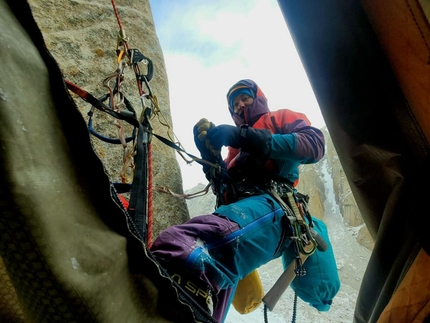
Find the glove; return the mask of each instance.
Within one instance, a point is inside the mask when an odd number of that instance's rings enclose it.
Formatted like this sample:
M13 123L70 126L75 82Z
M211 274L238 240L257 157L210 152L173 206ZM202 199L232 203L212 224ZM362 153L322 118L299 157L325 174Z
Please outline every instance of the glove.
M210 122L205 118L201 118L196 124L193 129L194 139L195 144L198 149L200 152L203 159L210 159L212 153L209 148L206 144L206 139L207 131L216 126L211 122Z
M242 145L242 151L248 152L253 155L260 157L268 157L270 152L272 136L271 132L269 130L261 129L254 129L246 125L241 127L242 129L241 133L246 137ZM245 127L247 130L245 133L243 130Z
M200 152L202 159L206 160L212 163L221 165L222 168L225 168L225 165L222 159L220 154L217 155L212 152L208 146L206 137L209 130L215 127L213 123L202 117L196 124L193 129L194 141L196 146ZM213 174L211 174L211 166L207 165L208 164L203 164L203 170L207 179L210 181L212 178Z
M248 152L253 155L267 157L270 151L271 134L269 130L259 129L254 129L246 125L242 125L241 127L237 127L229 125L219 125L208 130L206 137L207 145L212 152L216 153L220 151L222 146L229 146L235 148L241 148L243 152Z
M235 126L227 125L222 125L211 128L208 132L206 138L209 147L211 151L215 154L220 153L222 146L229 146L235 148L240 148L244 139L241 135L241 129Z
M216 126L211 122L210 122L205 118L203 118L199 120L199 121L195 126L195 136L197 133L197 136L200 141L204 141L206 137L207 133L207 131Z

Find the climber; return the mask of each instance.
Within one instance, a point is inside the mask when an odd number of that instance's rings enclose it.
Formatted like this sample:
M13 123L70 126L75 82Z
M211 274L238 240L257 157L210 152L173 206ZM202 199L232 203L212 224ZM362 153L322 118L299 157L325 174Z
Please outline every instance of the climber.
M235 299L246 296L240 294L240 282L250 277L249 283L254 284L259 297L240 312L246 313L258 307L261 302L261 284L256 269L274 259L283 256L284 268L296 258L295 244L289 238L292 234L284 210L273 196L268 193L267 186L274 187L281 195L284 190L295 192L299 177L298 165L318 162L324 156L324 138L321 131L311 126L305 115L285 109L270 113L265 95L253 80L241 80L232 86L227 94L228 108L236 126L226 124L217 126L205 119L201 119L193 129L195 142L204 160L220 166L203 165L207 179L213 183L213 190L217 196L217 207L213 213L195 217L183 224L170 227L162 232L154 242L151 248L152 253L172 278L177 280L187 290L220 322L224 321L230 305ZM301 278L301 285L306 291L298 296L320 310L327 310L340 285L333 253L324 223L312 217L313 226L329 245L329 250L322 252L317 251L303 265L310 275L313 270L320 270L320 265L325 266L323 274ZM229 150L225 161L221 156L221 149L225 145Z

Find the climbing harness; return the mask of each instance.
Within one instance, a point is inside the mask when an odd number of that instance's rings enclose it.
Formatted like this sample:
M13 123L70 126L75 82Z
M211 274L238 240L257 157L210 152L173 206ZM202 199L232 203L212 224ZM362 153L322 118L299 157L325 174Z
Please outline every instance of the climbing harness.
M297 247L299 253L305 256L309 256L313 254L319 245L315 239L311 231L311 227L313 226L311 217L309 213L304 211L308 208L302 206L307 204L296 196L299 194L291 187L287 184L277 184L272 181L268 189L269 194L278 202L284 211L288 220L292 233L291 238ZM305 217L308 220L309 224L305 221ZM300 196L304 196L301 193Z

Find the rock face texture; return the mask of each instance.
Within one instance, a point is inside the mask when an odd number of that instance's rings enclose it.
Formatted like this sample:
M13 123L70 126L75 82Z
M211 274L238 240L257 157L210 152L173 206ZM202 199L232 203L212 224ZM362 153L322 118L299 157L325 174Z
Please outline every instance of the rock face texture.
M107 83L114 90L118 68L123 68L120 90L136 111L138 116L142 115L143 106L150 108L153 112L151 122L154 132L164 137L172 137L167 75L162 51L155 30L149 1L118 0L114 2L115 7L108 1L97 1L31 0L30 4L35 18L44 36L46 45L59 65L65 78L99 98L108 93ZM163 229L170 225L183 222L189 218L185 202L154 190L155 186L165 186L176 192L182 193L182 181L178 164L175 157L175 151L154 137L151 142L152 154L153 206L153 234L154 238ZM125 59L118 59L117 50L126 46L118 46L118 36L122 29L130 49L137 49L153 63L153 77L148 83L150 88L143 86L143 93L151 93L158 102L158 106L146 98L141 101L134 71L128 66L120 65ZM107 143L92 136L92 142L95 150L105 166L105 170L112 182L121 182L121 171L124 165L123 157L132 147L132 142L129 142L126 149L120 144ZM92 121L92 128L104 137L119 138L119 129L117 121L112 117L95 109ZM76 95L72 95L86 122L91 106ZM147 75L148 65L143 61L139 64L140 74ZM123 122L122 127L127 137L131 135L132 127ZM131 168L125 167L129 182L132 179ZM103 81L110 76L114 77L104 85ZM118 15L114 14L116 7Z
M357 240L357 242L372 251L374 244L373 239L372 239L368 230L365 225L359 209L356 203L344 171L340 162L334 146L329 133L325 130L324 132L326 140L326 153L327 165L326 169L331 176L329 177L332 179L334 196L336 203L339 207L339 210L342 216L344 223L347 227L352 228ZM324 167L324 163L320 163L314 166L320 169L320 173L324 171L322 167Z

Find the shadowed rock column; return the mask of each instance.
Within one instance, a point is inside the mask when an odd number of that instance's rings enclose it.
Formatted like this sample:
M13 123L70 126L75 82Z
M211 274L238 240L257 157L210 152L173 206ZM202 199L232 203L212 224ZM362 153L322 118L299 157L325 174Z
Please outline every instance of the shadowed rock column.
M117 38L120 28L111 2L52 1L35 0L30 2L34 16L43 34L47 46L62 70L64 78L78 85L98 97L109 93L102 83L105 78L115 73L118 66L116 53L117 45ZM153 94L158 98L159 106L164 117L171 124L167 75L162 51L156 34L149 1L123 1L115 1L122 26L131 48L136 48L154 63L154 75L149 83ZM179 166L176 160L175 151L154 137L152 141L153 163L153 186L167 186L173 191L182 193L182 180ZM157 236L159 232L168 226L186 221L189 217L186 203L167 194L159 193L153 190L153 238ZM121 145L112 145L99 140L92 136L92 143L98 155L103 162L110 179L114 182L121 182L120 175L123 164L123 149ZM122 90L139 115L143 109L133 71L129 68L125 72ZM94 127L104 135L110 137L118 137L118 129L113 123L114 119L106 114L96 111L94 115ZM155 117L151 122L155 133L168 138L166 127ZM73 96L84 118L88 119L87 113L92 107L77 96Z

